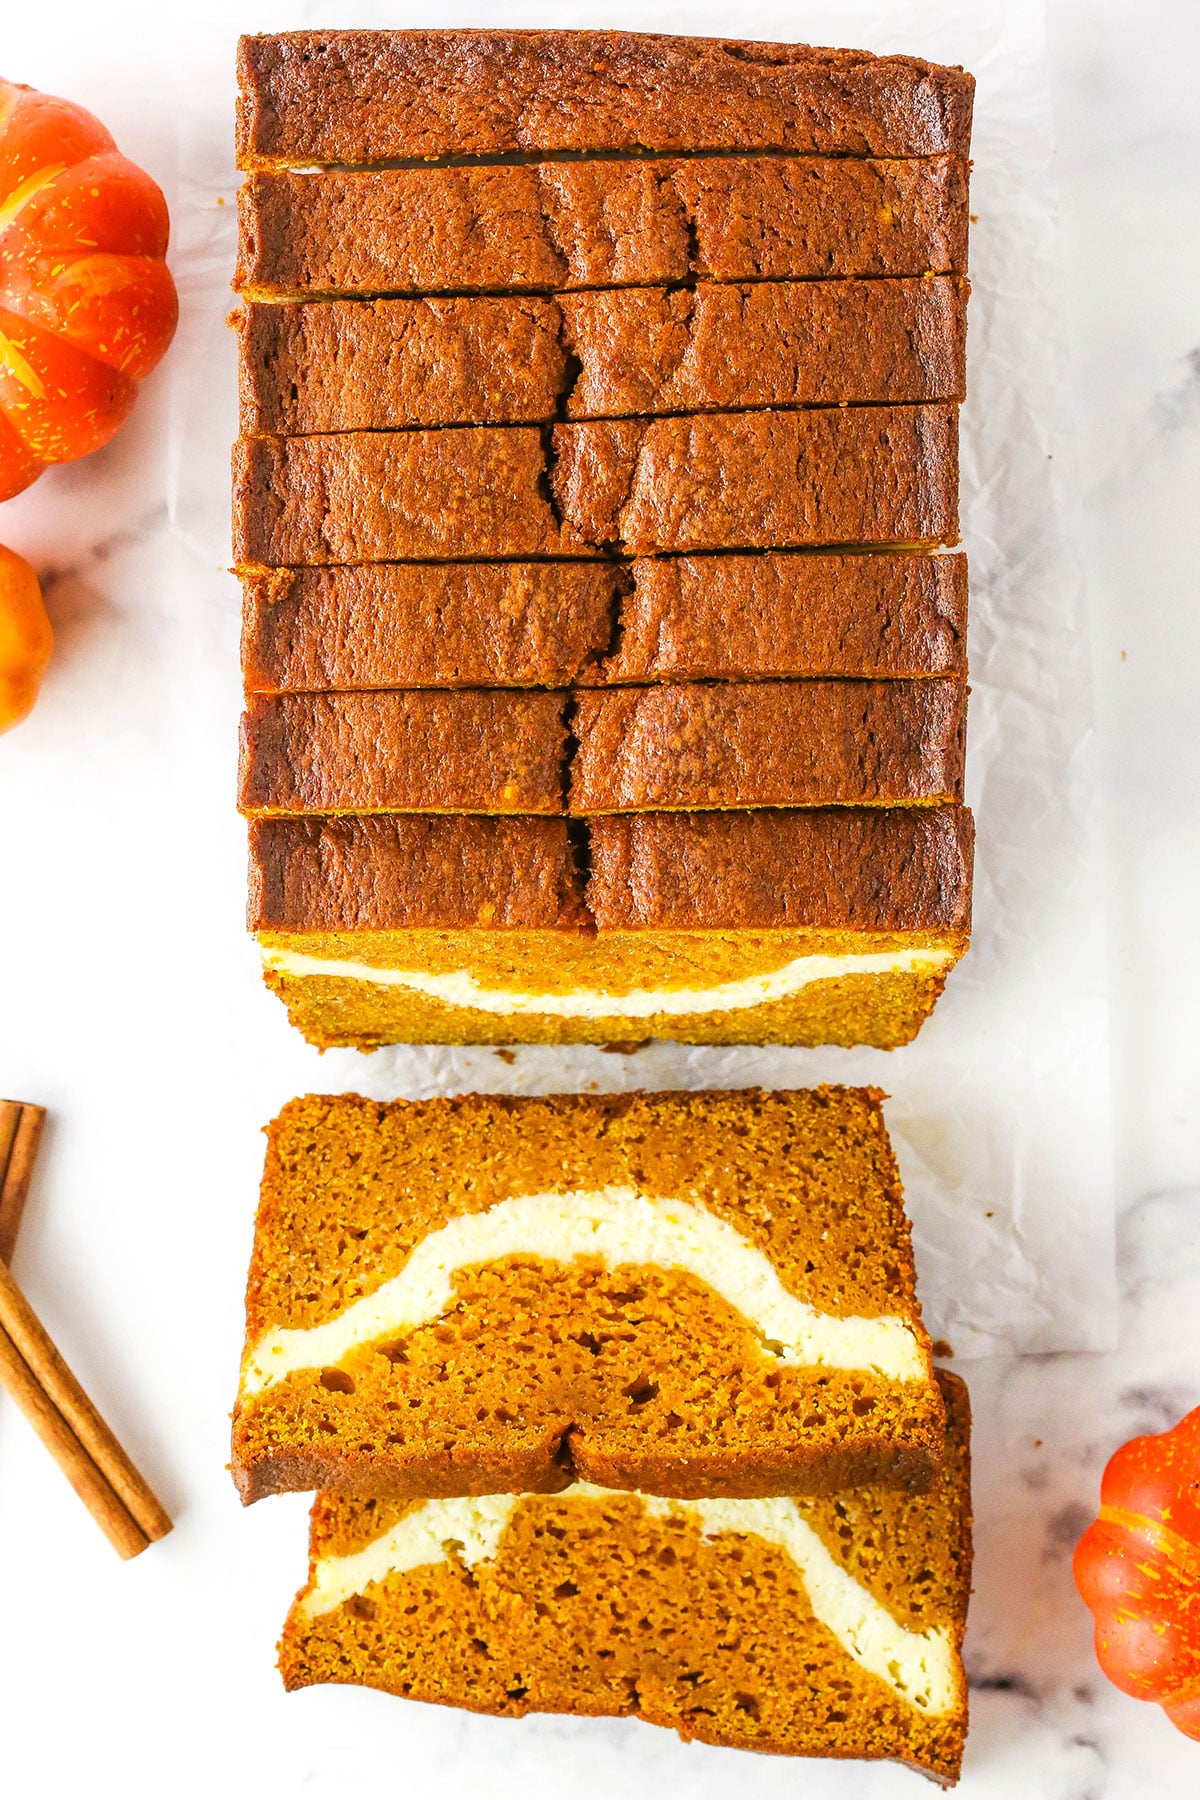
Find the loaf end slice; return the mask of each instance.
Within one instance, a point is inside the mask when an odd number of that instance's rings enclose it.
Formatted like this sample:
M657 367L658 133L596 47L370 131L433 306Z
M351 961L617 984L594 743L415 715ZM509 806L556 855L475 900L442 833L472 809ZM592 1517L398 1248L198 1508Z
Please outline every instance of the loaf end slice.
M918 157L945 150L968 156L974 82L964 71L905 57L809 46L609 31L348 31L251 35L238 43L238 164L245 169L280 163L347 162L554 150L764 148L853 156Z

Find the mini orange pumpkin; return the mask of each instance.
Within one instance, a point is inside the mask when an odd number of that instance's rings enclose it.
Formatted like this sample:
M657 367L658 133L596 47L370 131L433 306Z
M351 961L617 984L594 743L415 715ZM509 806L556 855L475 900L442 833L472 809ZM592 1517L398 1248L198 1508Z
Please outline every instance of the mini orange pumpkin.
M11 497L34 481L46 464L77 459L108 441L129 414L139 382L159 360L171 340L177 320L177 296L164 260L170 227L163 194L151 178L118 152L110 134L95 117L69 102L0 80L0 499Z
M1102 1480L1100 1515L1079 1540L1074 1559L1075 1582L1096 1620L1096 1654L1105 1673L1114 1684L1134 1697L1159 1702L1180 1731L1200 1740L1200 1411L1197 1407L1169 1432L1134 1439L1115 1452Z
M21 721L33 707L53 645L53 634L34 569L13 551L0 546L0 733Z

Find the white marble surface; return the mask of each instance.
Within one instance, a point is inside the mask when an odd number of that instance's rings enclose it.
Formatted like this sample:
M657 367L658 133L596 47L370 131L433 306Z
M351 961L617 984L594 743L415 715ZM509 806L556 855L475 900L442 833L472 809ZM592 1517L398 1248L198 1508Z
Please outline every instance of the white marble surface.
M0 1405L0 1540L7 1544L0 1653L6 1791L52 1800L85 1788L143 1796L270 1791L332 1797L365 1780L422 1794L508 1796L560 1781L582 1796L675 1789L699 1800L736 1785L762 1799L797 1791L844 1800L925 1791L901 1771L795 1767L675 1746L647 1728L565 1722L511 1727L331 1690L284 1699L271 1672L271 1645L303 1544L303 1502L281 1501L241 1516L222 1479L226 1427L193 1349L235 1360L248 1216L242 1198L257 1157L254 1100L221 1120L248 1148L219 1165L229 1190L211 1194L189 1166L211 1162L213 1065L185 1040L147 1043L146 1056L189 1091L197 1156L178 1160L165 1127L130 1090L126 1110L87 1114L88 1071L102 1067L113 1024L160 1018L163 974L201 872L239 859L229 766L216 772L200 752L198 718L230 700L189 684L187 649L229 629L220 606L209 615L164 526L165 382L155 378L122 439L87 464L53 474L0 515L0 534L46 573L60 647L37 715L0 752L6 821L3 897L8 1003L0 1025L0 1090L42 1096L67 1122L50 1137L19 1266L69 1357L180 1517L173 1539L131 1566L119 1566L7 1405ZM1104 1683L1091 1657L1089 1623L1070 1586L1069 1557L1111 1447L1137 1429L1160 1429L1200 1397L1200 1068L1193 1038L1200 974L1193 915L1200 874L1194 706L1200 614L1190 527L1200 473L1200 263L1195 194L1200 137L1192 74L1200 57L1200 15L1191 1L1049 0L1075 412L1086 502L1080 529L1091 593L1113 947L1121 1300L1115 1353L974 1362L978 1580L968 1644L975 1720L961 1791L980 1800L1184 1800L1200 1791L1200 1748ZM135 158L162 169L173 142L170 27L155 8L61 0L54 12L5 19L6 73L92 104ZM22 781L40 751L37 800L70 834L75 866L47 884L21 859ZM145 735L144 783L131 793L106 757L106 724L133 716ZM69 1057L21 1028L32 981L52 947L59 961L44 973ZM132 893L145 918L145 961L115 967L105 954ZM207 1043L219 1044L228 996L219 983L191 995ZM241 978L237 883L217 929ZM223 6L202 8L241 27L271 24L269 8ZM172 893L153 885L156 841L178 849ZM300 1088L309 1062L281 1038L271 1049ZM139 679L173 640L169 685ZM86 748L60 729L72 711L87 721ZM674 5L645 20L686 27L687 8ZM161 1285L162 1265L180 1269L178 1288Z

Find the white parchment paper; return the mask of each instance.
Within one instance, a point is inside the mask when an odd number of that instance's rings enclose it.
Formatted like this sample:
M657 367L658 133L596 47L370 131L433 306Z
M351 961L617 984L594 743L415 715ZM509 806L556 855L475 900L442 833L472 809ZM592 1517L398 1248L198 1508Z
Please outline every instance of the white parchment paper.
M363 0L356 7L275 5L246 23L258 29L337 24L614 26L858 45L964 64L976 74L968 400L962 441L963 533L973 576L968 791L978 822L974 946L915 1045L897 1052L650 1046L634 1054L534 1047L505 1052L399 1047L372 1054L311 1052L286 1026L279 1003L257 989L257 959L246 944L217 979L225 999L229 1049L264 1119L295 1090L353 1090L384 1098L484 1089L514 1092L862 1081L883 1087L915 1227L922 1296L930 1328L960 1355L1105 1347L1112 1342L1113 1254L1106 948L1100 895L1086 613L1072 540L1072 454L1064 423L1051 127L1040 0L981 0L948 23L937 0L840 0L819 4L513 6L476 2L463 17L439 6L381 7ZM228 450L236 429L233 337L224 329L235 246L232 39L226 29L183 38L179 95L180 166L172 213L184 316L174 360L169 502L180 555L205 571L206 605L194 622L188 652L196 700L184 730L197 791L225 783L196 892L210 894L226 941L245 877L231 790L237 691L237 586L228 576Z

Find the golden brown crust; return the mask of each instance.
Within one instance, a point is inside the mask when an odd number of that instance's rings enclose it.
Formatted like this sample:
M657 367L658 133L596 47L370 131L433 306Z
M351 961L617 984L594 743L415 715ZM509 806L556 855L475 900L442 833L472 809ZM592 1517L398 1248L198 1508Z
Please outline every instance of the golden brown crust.
M967 166L955 157L934 157L916 163L845 161L817 164L797 159L716 157L691 159L673 166L672 181L696 252L690 258L690 274L715 281L966 273L969 223Z
M329 431L471 423L539 421L553 417L567 366L557 306L541 298L462 298L315 303L290 306L250 304L231 316L239 335L239 386L243 432L286 435Z
M248 928L255 931L350 932L427 927L577 933L591 928L583 897L583 879L576 866L565 821L559 819L371 816L251 820Z
M598 422L554 428L551 483L567 536L583 545L609 545L635 554L787 546L887 543L935 544L956 540L958 473L957 407L945 405L728 413L639 421Z
M584 945L600 961L642 933L654 962L680 966L693 930L706 968L742 962L746 931L791 935L797 956L866 956L872 964L741 1010L694 1019L700 1035L767 1030L905 1042L966 940L967 849L939 837L930 888L959 922L902 931L905 956L875 964L876 925L837 924L831 867L775 875L776 895L727 859L738 838L706 838L701 808L922 805L961 797L961 690L950 681L911 693L904 681L962 675L965 596L959 562L811 553L932 549L957 539L957 416L963 381L971 77L900 57L620 33L304 33L244 40L240 53L240 319L244 437L235 454L235 553L246 584L244 809L312 817L314 834L256 872L252 906L323 908L327 929L262 927L287 939L269 976L317 1041L367 1041L378 1030L494 1037L504 1014L470 971L519 989L543 932L552 987ZM599 829L609 809L684 809L697 846L643 884L658 841L623 837L615 895L612 856L589 869L586 823L557 849L540 839L530 895L499 853L500 910L512 921L482 956L458 942L487 927L489 839L422 836L415 866L397 835L328 836L331 814L458 811L547 817L569 807ZM407 956L428 953L451 980L435 992L404 989ZM851 899L878 912L882 881L851 849ZM399 981L353 983L360 942L366 955ZM450 855L447 901L414 897ZM590 881L617 922L599 927L579 888ZM352 965L339 976L287 958L287 950ZM902 679L887 695L820 681ZM846 860L822 832L799 847ZM697 921L728 910L716 944ZM589 1029L564 1006L560 1037ZM365 873L365 901L343 891Z
M637 560L621 570L608 562L390 565L249 571L243 578L242 662L246 693L434 687L605 685L737 678L770 679L832 675L862 679L966 674L967 564L961 555L767 553Z
M559 554L568 549L543 488L546 467L541 433L532 427L502 429L455 429L398 433L352 433L284 439L271 437L241 438L234 450L234 555L239 565L348 564L395 560L441 560L467 557L525 557Z
M965 283L951 276L912 279L700 284L691 289L637 288L564 295L557 304L565 325L565 342L582 367L566 397L566 416L575 419L810 404L913 403L961 398L964 390Z
M312 1616L304 1609L319 1559L352 1554L388 1531L410 1507L324 1492L313 1503L309 1583L289 1615L280 1645L280 1670L289 1689L321 1681L355 1681L399 1694L514 1716L531 1711L637 1715L706 1741L787 1754L894 1757L951 1785L959 1773L967 1725L967 1685L959 1665L952 1709L932 1717L902 1703L890 1687L861 1667L814 1617L808 1587L786 1554L750 1534L702 1536L694 1522L619 1494L523 1499L511 1515L495 1551L469 1568L457 1557L388 1576L331 1611ZM877 1486L797 1504L802 1519L849 1574L907 1630L943 1630L958 1659L971 1589L970 1409L963 1383L939 1372L947 1417L945 1470L936 1493L915 1497ZM637 1593L638 1629L629 1630L612 1596Z
M763 282L747 285L700 284L694 289L637 288L567 295L556 301L532 296L251 304L232 317L240 338L239 375L243 432L281 435L463 424L518 423L697 411L830 403L917 403L963 397L966 283L949 276L887 281Z
M969 931L973 827L967 808L769 812L685 815L670 813L599 818L589 826L588 914L603 931L752 931L784 930L936 933ZM251 930L283 933L378 932L416 928L458 929L480 923L515 929L580 929L581 901L564 820L522 819L343 818L265 819L251 824ZM479 914L491 895L495 913Z
M615 652L601 664L582 670L574 679L585 685L742 678L847 677L910 677L966 673L967 569L963 555L768 553L638 560L631 565L632 588L620 598Z
M307 31L243 37L238 44L238 157L241 168L264 161L343 162L556 150L780 147L799 152L909 157L949 150L968 156L974 81L961 70L909 58L811 46L608 31Z
M239 805L250 816L390 812L557 813L562 811L566 697L560 694L499 689L444 692L435 690L253 696L243 717Z
M239 191L239 251L234 286L250 298L540 292L710 279L719 282L966 273L968 214L966 167L952 156L916 162L816 161L771 157L699 157L677 161L543 163L518 167L403 169L299 175L285 172L251 175Z
M887 1049L910 1041L940 994L948 970L967 948L970 922L971 820L964 808L640 815L593 818L585 842L569 842L564 821L372 818L266 820L253 823L250 922L264 946L267 979L309 1042L373 1048L380 1043L637 1042L651 1036L712 1043L870 1044ZM797 958L873 958L861 969L811 965L809 982L776 998L740 990L730 1005L706 1000L706 990L774 977ZM610 995L608 1009L536 1007L532 996ZM624 996L683 989L692 1000L648 1013ZM310 973L278 971L274 952L317 960ZM450 977L446 993L423 991L425 977ZM417 970L417 986L386 975Z
M330 569L300 568L250 572L243 579L242 660L246 693L373 689L528 686L566 687L592 668L606 653L614 634L622 575L609 563L384 564Z
M238 564L264 566L598 554L605 546L636 555L698 550L881 543L938 544L957 537L957 408L945 405L735 413L561 425L544 434L530 427L445 429L241 439L234 457L234 549Z
M436 1321L340 1357L335 1370L301 1370L239 1401L234 1436L235 1473L245 1500L320 1472L323 1484L383 1495L512 1491L541 1459L544 1486L557 1465L608 1485L677 1494L823 1492L867 1478L924 1488L941 1464L942 1405L930 1378L897 1383L870 1372L776 1362L735 1308L697 1277L647 1264L609 1268L588 1258L554 1264L522 1252L454 1273L452 1303ZM915 1295L910 1236L896 1167L874 1090L817 1089L812 1091L516 1098L483 1095L383 1106L348 1095L293 1101L271 1128L247 1297L247 1346L273 1326L300 1329L322 1323L395 1276L432 1231L518 1195L617 1188L704 1206L767 1256L792 1294L834 1316L900 1315L929 1355Z
M591 824L587 903L600 931L640 929L754 929L790 927L928 931L969 929L973 820L967 808L910 809L634 815L604 817Z
M937 1482L944 1451L944 1419L936 1390L915 1382L896 1389L868 1375L808 1379L787 1370L763 1399L760 1370L748 1383L729 1342L718 1343L715 1371L695 1345L678 1342L697 1323L694 1293L681 1285L651 1295L652 1315L638 1318L638 1348L648 1356L673 1354L677 1365L664 1380L648 1380L639 1354L610 1357L603 1374L582 1364L571 1346L545 1357L540 1380L564 1397L566 1407L524 1407L519 1419L497 1394L502 1382L509 1397L520 1392L529 1356L514 1357L503 1338L488 1353L478 1342L492 1315L467 1305L462 1322L470 1337L448 1327L442 1341L470 1395L469 1407L447 1386L447 1363L427 1361L418 1341L412 1378L396 1379L378 1353L338 1364L333 1378L354 1382L353 1395L332 1399L320 1373L290 1377L235 1410L231 1468L243 1505L284 1492L330 1491L395 1501L512 1492L556 1493L571 1480L670 1497L757 1498L828 1495L872 1483L924 1494ZM584 1298L568 1312L552 1304L545 1314L558 1332L576 1327L591 1340L604 1322ZM527 1347L538 1344L541 1302L516 1314ZM654 1419L635 1397L653 1393ZM678 1406L691 1408L685 1430Z
M966 713L965 686L956 680L862 682L839 680L623 688L578 695L570 727L578 746L571 757L569 811L580 816L665 809L924 804L961 800Z
M948 679L911 682L824 681L643 687L568 694L510 689L253 695L243 719L240 805L250 816L396 812L571 813L584 818L611 812L923 804L961 799L965 703L964 684Z

